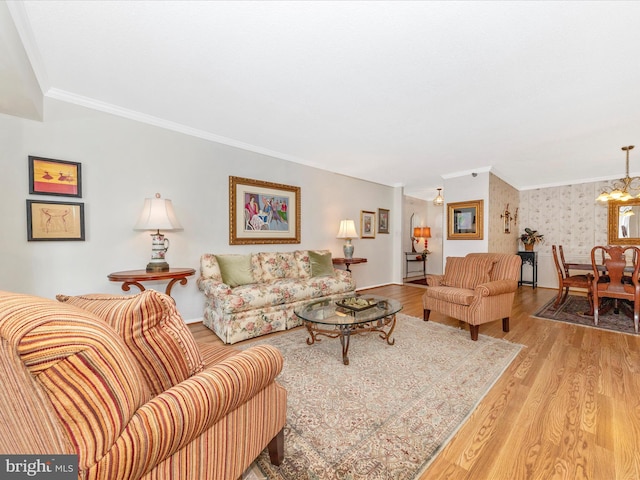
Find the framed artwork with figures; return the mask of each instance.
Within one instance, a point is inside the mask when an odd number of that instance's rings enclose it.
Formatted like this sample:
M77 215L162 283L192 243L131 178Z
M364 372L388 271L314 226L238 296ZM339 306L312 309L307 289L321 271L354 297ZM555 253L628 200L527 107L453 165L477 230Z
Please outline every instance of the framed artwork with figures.
M29 194L77 197L82 198L82 190L81 167L81 163L53 159L33 156L29 156Z
M300 232L301 218L300 214L301 196L300 187L293 186L245 178L231 176L229 186L230 215L229 222L229 245L256 244L285 244L300 243Z

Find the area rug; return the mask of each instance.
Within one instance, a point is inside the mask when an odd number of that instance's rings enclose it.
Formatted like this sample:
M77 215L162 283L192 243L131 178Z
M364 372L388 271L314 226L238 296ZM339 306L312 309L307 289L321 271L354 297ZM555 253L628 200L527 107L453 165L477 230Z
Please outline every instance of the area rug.
M594 323L593 316L585 315L589 308L588 300L585 296L569 295L566 301L556 309L553 306L555 301L555 297L546 304L536 313L532 316L540 318L553 320L585 326L597 328L635 335L633 320L626 315L621 311L616 315L612 308L604 315L599 315L599 321L597 327Z
M265 478L279 480L400 480L417 478L459 428L519 352L523 346L482 335L477 342L471 341L467 331L399 314L394 334L395 344L390 346L375 333L352 336L349 351L350 366L343 365L339 339L324 338L313 345L306 345L307 331L301 328L251 344L266 343L278 347L285 358L283 371L277 379L288 391L287 422L285 428L285 460L280 467L272 466L265 450L256 462Z

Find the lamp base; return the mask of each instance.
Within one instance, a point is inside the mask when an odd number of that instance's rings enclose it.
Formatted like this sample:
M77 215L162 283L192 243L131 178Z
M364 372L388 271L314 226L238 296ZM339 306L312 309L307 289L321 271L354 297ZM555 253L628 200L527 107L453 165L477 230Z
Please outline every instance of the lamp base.
M344 259L353 259L354 247L351 243L351 239L347 239L347 241L343 246Z
M168 263L166 262L151 262L147 264L146 268L146 272L160 272L169 271L170 268Z

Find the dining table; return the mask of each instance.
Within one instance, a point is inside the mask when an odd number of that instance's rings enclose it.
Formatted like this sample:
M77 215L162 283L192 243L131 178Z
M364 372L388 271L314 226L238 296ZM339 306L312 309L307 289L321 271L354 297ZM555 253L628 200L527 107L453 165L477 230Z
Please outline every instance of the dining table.
M565 267L570 270L593 271L593 266L591 263L577 262L573 262L569 261L565 263ZM606 266L601 264L597 264L596 266L599 272L606 272ZM634 265L627 265L624 270L624 271L629 273L634 271Z

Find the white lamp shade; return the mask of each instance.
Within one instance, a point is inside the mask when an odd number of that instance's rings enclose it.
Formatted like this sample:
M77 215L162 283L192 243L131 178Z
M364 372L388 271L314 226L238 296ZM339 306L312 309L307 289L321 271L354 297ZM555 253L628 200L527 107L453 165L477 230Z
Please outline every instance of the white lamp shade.
M347 239L357 238L358 236L356 229L354 220L346 219L340 221L339 231L336 238Z
M143 209L134 227L134 230L163 230L167 231L178 230L182 230L182 227L177 218L174 211L171 200L160 198L160 194L157 193L155 198L145 198Z

